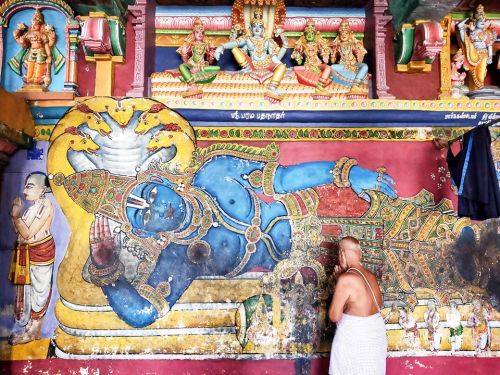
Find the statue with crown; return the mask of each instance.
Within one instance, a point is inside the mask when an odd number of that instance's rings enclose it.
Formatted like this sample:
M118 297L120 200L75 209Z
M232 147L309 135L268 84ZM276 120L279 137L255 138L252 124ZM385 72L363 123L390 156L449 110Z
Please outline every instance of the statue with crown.
M292 53L291 58L297 61L299 66L293 68L299 82L306 85L315 87L316 91L312 98L317 99L329 99L332 95L327 92L326 88L331 82L330 76L332 70L328 64L330 55L330 48L326 39L321 36L320 32L316 30L315 21L311 18L307 20L303 34L298 40Z
M21 91L46 91L52 81L51 74L51 69L53 64L56 74L63 66L66 60L56 46L56 35L53 26L45 23L44 16L38 7L34 12L31 22L31 26L27 26L22 22L17 25L17 29L12 33L15 40L22 48L17 54L8 61L9 67L17 74L23 77L24 84ZM24 65L24 75L22 71Z
M456 31L459 48L457 55L463 55L463 67L467 74L468 87L470 91L467 95L472 98L482 99L494 98L498 98L498 89L494 87L485 87L485 81L487 74L487 69L488 65L492 64L494 55L493 46L497 38L497 35L491 23L487 20L485 11L483 5L479 4L476 8L471 17L463 20L456 25Z
M194 21L192 31L181 46L175 51L181 56L183 63L178 67L181 75L180 79L189 85L187 92L182 95L185 97L196 97L198 98L202 96L202 90L198 88L197 84L204 84L213 82L218 74L220 67L211 65L214 61L215 46L206 39L205 32L205 27L201 19L198 16Z
M269 81L266 88L265 97L272 102L281 101L282 97L277 88L285 76L286 70L286 65L281 61L285 54L288 46L288 42L283 30L281 13L276 11L274 19L264 19L262 8L256 8L253 13L253 17L250 22L250 35L242 35L235 39L221 45L215 50L215 59L218 61L225 50L230 49L234 57L241 69L240 72L244 73L257 80L260 84ZM266 23L274 26L274 30L266 30Z

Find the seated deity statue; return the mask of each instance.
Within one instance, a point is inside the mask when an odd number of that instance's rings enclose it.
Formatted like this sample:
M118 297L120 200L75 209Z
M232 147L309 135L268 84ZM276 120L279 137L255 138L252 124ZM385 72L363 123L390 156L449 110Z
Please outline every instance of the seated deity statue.
M56 46L56 35L53 26L46 24L43 15L39 9L36 8L29 28L23 22L19 23L17 28L13 34L15 41L23 48L17 54L8 61L8 64L15 73L22 76L25 86L38 87L39 89L46 90L52 81L51 72L52 63L54 64L55 72L59 72L65 62L64 58ZM24 74L22 74L22 66L24 65Z
M472 18L467 18L456 25L458 43L465 58L463 67L469 74L469 87L472 91L484 88L484 83L487 73L487 65L492 63L493 53L493 45L497 36L490 23L487 22L483 5L478 5Z
M258 8L254 11L254 16L250 23L251 32L251 36L241 35L235 39L221 45L215 50L215 59L218 61L226 49L231 49L233 55L238 64L241 68L241 73L247 73L253 78L262 83L271 77L271 80L267 87L268 92L279 95L277 89L285 74L286 70L286 66L281 61L285 54L288 46L288 42L281 27L276 27L274 34L275 38L280 38L281 42L281 47L271 38L266 37L262 9Z
M298 40L292 53L291 58L297 61L298 64L303 66L298 66L293 68L298 78L299 82L311 86L316 87L318 93L322 93L326 92L325 87L331 83L330 77L331 73L331 69L328 63L330 55L330 50L327 42L316 29L315 23L312 19L308 19L303 34Z
M189 84L203 84L212 82L221 68L217 66L211 66L214 60L215 47L206 40L205 33L205 28L203 23L198 16L193 23L193 29L190 35L185 39L183 44L175 51L181 56L183 63L178 67L181 74L181 80Z
M332 43L330 56L332 64L331 78L334 83L350 87L367 83L368 69L368 65L362 62L367 51L363 46L362 42L357 40L351 31L348 20L342 20L339 27L338 34Z

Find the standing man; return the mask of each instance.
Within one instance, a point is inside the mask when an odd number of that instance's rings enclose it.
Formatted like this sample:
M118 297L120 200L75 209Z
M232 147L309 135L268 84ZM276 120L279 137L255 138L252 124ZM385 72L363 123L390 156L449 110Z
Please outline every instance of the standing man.
M330 361L329 374L354 375L384 375L386 368L387 340L384 321L380 313L382 305L382 297L380 289L374 274L364 268L361 263L362 251L358 239L349 236L342 239L339 243L339 264L335 268L335 275L337 282L332 303L329 310L329 316L330 320L337 323L337 328L333 342Z
M40 338L40 332L44 316L47 310L51 298L52 273L55 254L55 244L50 231L54 210L51 202L45 196L50 190L47 175L41 172L32 172L26 179L23 193L25 200L31 204L23 213L23 206L21 198L17 197L13 200L11 212L12 223L17 234L17 242L12 258L9 279L16 286L16 296L14 310L17 324L23 327L23 331L19 334L10 337L9 342L13 345L26 343Z

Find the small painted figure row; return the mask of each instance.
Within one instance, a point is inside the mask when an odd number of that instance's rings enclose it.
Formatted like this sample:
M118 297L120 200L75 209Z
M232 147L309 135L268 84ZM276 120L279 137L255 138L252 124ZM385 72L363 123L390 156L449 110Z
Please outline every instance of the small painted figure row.
M479 299L475 299L472 303L472 310L469 315L465 326L472 328L473 344L475 352L483 352L490 346L491 333L489 322L493 317L491 309ZM433 300L429 300L426 311L424 313L424 326L427 330L428 334L429 350L434 351L439 350L442 338L442 334L440 330L440 315ZM461 315L456 302L451 301L449 309L446 314L446 326L449 330L449 340L452 353L461 350L464 325L462 324ZM398 323L405 331L405 340L411 349L416 349L420 348L420 335L415 317L410 309L400 309L399 314ZM386 322L392 314L392 311L386 319Z

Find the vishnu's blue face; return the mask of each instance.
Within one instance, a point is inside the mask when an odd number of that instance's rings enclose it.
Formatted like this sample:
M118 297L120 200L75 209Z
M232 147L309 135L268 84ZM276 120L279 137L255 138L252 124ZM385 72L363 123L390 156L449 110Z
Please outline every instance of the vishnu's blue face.
M252 33L254 37L260 37L263 35L264 31L264 25L260 23L256 22L258 23L254 23L251 27Z
M127 199L127 206L126 210L128 219L134 228L144 231L153 233L178 229L186 216L186 208L185 203L181 196L169 187L161 184L148 182L138 185L133 191Z

